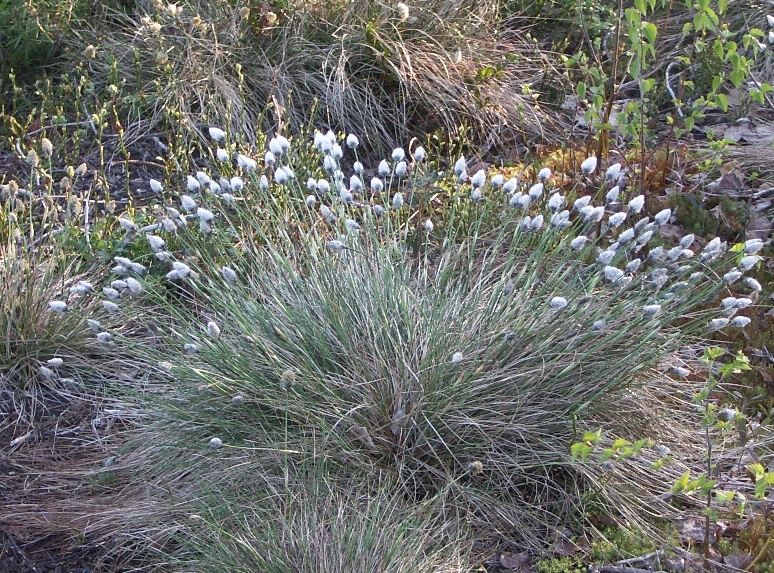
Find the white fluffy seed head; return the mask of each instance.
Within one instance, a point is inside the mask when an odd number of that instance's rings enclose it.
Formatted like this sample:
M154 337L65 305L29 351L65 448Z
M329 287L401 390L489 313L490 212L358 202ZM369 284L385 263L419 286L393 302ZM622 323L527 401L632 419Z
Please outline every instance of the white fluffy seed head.
M654 219L657 225L661 225L665 224L670 220L672 212L671 209L664 209L655 215Z
M226 134L222 129L215 127L209 127L209 134L212 139L217 142L221 142L225 140Z
M359 139L353 134L349 134L346 138L346 144L348 148L354 149L358 147L359 145Z
M218 449L222 447L223 443L221 439L217 437L213 437L208 442L210 447L214 449Z
M404 205L404 201L403 196L401 192L397 192L394 196L392 201L392 205L393 209L398 210Z
M607 168L605 176L607 182L614 182L618 180L620 174L621 168L621 163L616 163L611 165Z
M653 304L647 305L643 308L643 316L646 318L651 318L659 314L662 310L662 306L659 304Z
M237 163L239 167L246 171L251 171L256 169L257 165L256 161L246 155L242 154L237 154Z
M639 195L631 199L628 205L628 210L635 213L640 213L644 206L644 202L645 200L643 195Z
M389 164L386 160L382 160L379 164L377 169L380 176L383 177L389 176L392 170Z
M765 243L760 239L749 239L744 244L744 252L747 254L752 254L756 253L762 249Z
M147 239L150 245L152 250L157 253L163 250L165 246L165 241L161 237L154 235L147 235Z
M415 149L414 154L414 158L417 163L421 163L426 157L426 153L425 149L421 146L419 146Z
M549 302L549 306L553 309L561 309L567 306L567 300L563 297L557 296L552 298Z
M471 179L471 184L474 188L478 188L482 186L486 183L486 173L484 169L479 169L473 176Z
M161 182L155 179L151 178L150 180L149 178L149 185L151 189L154 193L161 193L163 190L163 186Z
M405 153L403 149L401 148L395 148L392 152L391 156L393 160L393 161L397 163L403 161L405 157Z
M66 302L54 300L49 302L48 305L52 311L59 313L63 313L63 312L67 311L67 306Z
M570 245L573 250L577 250L584 247L588 240L589 239L585 236L582 235L575 238L571 241Z
M209 321L207 324L207 330L208 334L211 338L215 340L219 339L221 332L221 330L217 323L213 321Z
M545 182L544 183L548 181L551 175L551 171L549 168L545 167L541 169L540 169L538 173L538 178L541 182Z
M406 175L407 171L407 164L405 161L401 161L396 165L395 170L395 175L398 177L403 177Z
M455 352L452 356L451 360L452 364L458 364L462 361L464 357L462 353L460 352Z
M596 156L590 156L582 162L581 167L582 172L584 175L588 175L592 173L596 170L597 164L597 160Z

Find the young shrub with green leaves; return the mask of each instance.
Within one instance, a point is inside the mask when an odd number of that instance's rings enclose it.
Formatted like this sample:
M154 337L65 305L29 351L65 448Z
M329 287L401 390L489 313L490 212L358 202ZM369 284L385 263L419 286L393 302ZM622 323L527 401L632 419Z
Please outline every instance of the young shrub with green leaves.
M444 196L443 217L427 218L432 206L414 182L423 169L424 150L415 148L412 159L400 148L382 163L367 189L359 166L348 179L339 166L345 152L333 133L314 137L326 177L314 178L319 166L293 163L302 155L284 136L271 139L263 168L248 156L237 160L244 176L230 179L227 190L193 184L146 239L168 270L164 280L135 281L144 292L142 307L124 307L154 328L157 343L137 345L119 333L103 333L144 362L162 381L148 406L159 422L148 427L145 471L217 477L219 495L234 498L259 474L280 492L297 492L302 476L324 463L356 484L370 476L411 504L430 505L454 535L474 540L506 537L537 545L545 543L553 527L581 514L592 491L595 503L634 519L672 484L658 484L646 463L630 468L621 480L611 480L608 469L575 465L569 448L584 431L603 426L616 436L643 435L642 426L658 427L666 442L681 415L654 404L658 392L648 389L664 357L710 327L743 326L742 318L707 303L737 284L762 243L751 240L737 256L716 239L698 250L691 235L672 248L648 247L651 237L671 218L668 210L641 219L642 196L621 203L614 170L596 180L596 157L583 162L581 177L597 185L607 204L594 206L592 196L575 197L553 187L549 170L541 170L538 183L524 184L482 171L469 175L464 157L456 163ZM182 248L174 253L165 249L173 233ZM132 261L118 260L121 274ZM350 149L357 149L357 138L347 138ZM305 190L297 180L309 173Z

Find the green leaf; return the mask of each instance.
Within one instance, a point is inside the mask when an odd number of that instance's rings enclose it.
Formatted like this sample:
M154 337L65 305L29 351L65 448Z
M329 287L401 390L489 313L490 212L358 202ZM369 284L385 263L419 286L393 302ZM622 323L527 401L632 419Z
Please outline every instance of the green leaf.
M675 483L671 489L672 493L680 493L684 491L687 487L689 483L690 477L690 471L686 471Z
M572 445L571 448L571 455L574 460L580 459L583 462L587 461L588 458L592 451L592 447L584 442L580 442Z
M578 99L581 100L585 100L586 96L586 85L584 82L580 81L577 85L577 91Z
M649 43L653 44L657 38L658 32L656 25L650 22L648 22L643 24L643 33L649 42Z
M690 22L686 22L683 27L682 32L682 34L684 38L691 34L693 30L693 24Z
M729 107L729 103L726 95L722 94L717 94L716 99L717 104L720 109L724 112L726 112L727 111Z
M758 463L754 463L747 466L748 471L753 474L754 478L756 482L760 480L765 474L765 470L762 464Z
M728 6L729 0L718 0L718 13L723 14L726 10Z
M643 93L647 94L648 93L652 90L655 85L656 81L654 78L650 78L643 80L642 84L643 92Z
M734 69L730 75L730 79L733 84L735 88L739 88L744 80L747 74L740 69Z
M727 503L733 500L735 496L735 491L717 491L715 495L716 501L720 503Z

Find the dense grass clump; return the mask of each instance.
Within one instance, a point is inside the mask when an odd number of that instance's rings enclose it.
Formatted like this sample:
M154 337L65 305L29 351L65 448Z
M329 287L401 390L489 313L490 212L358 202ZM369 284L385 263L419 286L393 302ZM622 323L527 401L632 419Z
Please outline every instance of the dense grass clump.
M188 179L187 191L138 236L160 260L132 286L112 283L119 317L127 315L152 329L154 341L138 344L119 330L103 330L100 341L134 354L152 381L142 399L152 413L132 470L154 481L162 475L184 495L169 508L188 507L197 514L213 512L212 527L230 532L234 549L268 560L249 525L264 512L286 516L276 524L277 545L288 528L304 527L289 517L308 492L308 474L322 471L335 484L370 484L368 496L396 500L416 519L437 520L441 544L507 539L545 546L557 525L582 517L589 504L637 520L669 509L663 496L672 478L693 462L694 449L664 469L665 480L654 480L649 465L660 458L659 450L639 449L637 459L602 466L575 463L569 449L589 431L604 428L607 436L631 438L646 435L673 446L684 438L685 412L679 399L656 391L664 357L709 328L743 327L747 319L733 315L751 299L726 296L720 309L712 300L741 282L743 271L756 261L760 241L740 245L740 254L728 253L718 239L697 250L690 235L670 249L648 244L672 213L640 218L643 196L621 202L617 164L598 179L595 158L587 158L572 190L554 188L549 170L541 170L534 185L480 171L469 176L464 158L433 192L423 193L424 149L414 149L414 161L398 148L366 188L359 164L349 179L340 171L344 150L331 133L314 138L325 176L299 184L302 173L319 173L320 166L298 161L311 155L305 144L272 138L262 172L249 156L222 159L224 177L202 173ZM241 521L215 515L219 506L276 491L282 512L255 506L256 514ZM114 273L130 275L132 262L118 257ZM596 190L606 203L595 207L592 195L576 196L582 188ZM442 218L432 207L439 199L445 204ZM211 131L217 141L226 137L219 129ZM341 501L347 507L362 494Z
M476 139L557 136L556 130L537 107L531 93L549 68L548 59L527 36L504 25L499 2L435 1L408 6L359 1L299 2L292 9L268 3L247 6L226 0L172 4L146 1L136 2L134 8L97 15L95 35L85 30L71 48L74 53L83 53L96 85L114 84L144 97L132 101L129 116L144 118L131 126L132 133L153 131L158 125L191 128L203 136L207 124L226 125L255 142L256 134L279 127L296 131L310 124L324 123L336 129L359 132L373 145L384 150L421 132L444 128L452 135L465 126Z

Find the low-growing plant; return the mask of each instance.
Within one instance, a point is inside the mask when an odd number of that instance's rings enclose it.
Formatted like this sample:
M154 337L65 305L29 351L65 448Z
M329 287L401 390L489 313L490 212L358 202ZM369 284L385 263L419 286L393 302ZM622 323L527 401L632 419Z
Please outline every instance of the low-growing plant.
M239 497L241 485L259 470L279 491L298 492L302 476L325 461L357 483L366 475L377 473L404 499L448 521L454 538L518 537L539 547L558 523L583 515L583 504L592 502L640 523L648 506L669 507L650 494L671 487L654 481L647 467L659 457L647 453L648 464L633 463L645 444L629 443L622 437L656 426L664 441L675 440L681 414L660 406L646 386L663 357L708 329L722 312L705 303L739 283L763 242L749 241L741 261L717 238L696 251L691 235L672 248L648 247L651 237L671 218L669 209L638 220L644 197L619 202L614 177L595 178L596 157L583 161L580 177L607 197L606 205L595 206L590 195L572 200L552 184L550 170L539 170L536 184L468 170L462 157L447 176L452 184L429 197L416 187L426 160L424 149L395 149L367 185L360 165L346 178L340 164L346 152L333 133L316 133L314 145L323 166L296 163L299 157L312 157L303 142L273 137L261 167L249 155L230 156L221 168L242 174L216 180L217 173L188 178L187 191L136 238L149 244L166 273L138 274L133 261L117 257L116 279L104 294L115 299L116 317L127 313L156 332L155 344L136 344L119 329L109 327L98 334L100 342L133 353L160 382L144 399L158 421L147 426L146 460L132 471L214 475L232 485L218 495ZM584 431L601 425L619 437L609 461L621 461L621 472L574 462L569 447ZM441 216L429 217L431 200L446 204ZM215 128L209 134L220 144L229 136ZM354 155L359 141L351 135L345 142Z

